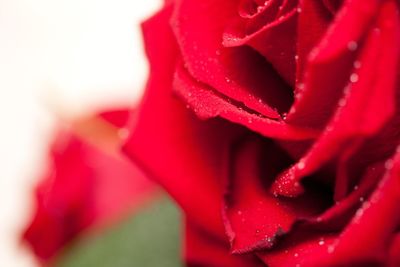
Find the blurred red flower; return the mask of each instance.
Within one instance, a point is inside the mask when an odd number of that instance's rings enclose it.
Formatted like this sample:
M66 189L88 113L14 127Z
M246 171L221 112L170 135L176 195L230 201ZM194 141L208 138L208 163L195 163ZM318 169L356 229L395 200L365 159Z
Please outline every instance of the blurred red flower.
M154 197L157 190L154 184L148 180L136 166L129 162L118 153L119 143L126 133L124 128L131 110L116 110L102 113L97 116L73 122L67 129L62 129L58 132L50 150L49 164L47 173L36 189L36 210L31 222L23 235L23 239L28 242L38 259L46 265L51 265L56 256L65 246L83 234L99 230L133 212L147 201Z

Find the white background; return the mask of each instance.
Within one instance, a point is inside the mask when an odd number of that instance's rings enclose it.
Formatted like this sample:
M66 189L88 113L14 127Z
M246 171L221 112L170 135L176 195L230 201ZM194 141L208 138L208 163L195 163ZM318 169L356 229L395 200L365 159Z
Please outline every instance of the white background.
M147 65L143 53L139 26L139 22L154 12L160 5L160 0L0 0L0 235L0 266L11 267L23 267L36 266L33 258L27 249L21 245L18 238L32 211L32 187L37 181L45 160L46 148L54 121L54 115L71 116L92 110L111 103L134 104L141 93L147 73Z

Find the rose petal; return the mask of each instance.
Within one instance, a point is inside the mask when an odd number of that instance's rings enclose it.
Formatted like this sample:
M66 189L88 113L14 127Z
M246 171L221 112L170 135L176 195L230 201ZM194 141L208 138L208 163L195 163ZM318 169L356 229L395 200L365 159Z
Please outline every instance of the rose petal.
M333 14L335 14L338 9L339 9L343 2L343 0L323 0L323 2L327 9Z
M334 266L325 260L327 248L334 242L335 235L331 234L322 234L318 233L316 234L312 232L303 230L302 232L290 233L295 238L290 238L284 241L284 243L270 251L262 252L258 253L259 257L270 267L284 267L288 266L315 267Z
M382 262L386 260L389 245L394 233L400 225L400 214L398 206L400 199L400 153L397 153L391 161L390 165L386 164L388 170L378 186L368 200L364 202L362 206L356 213L352 220L335 242L334 246L330 249L332 262L338 265L350 262L363 262L367 260Z
M376 189L357 211L342 233L338 235L332 232L335 228L327 229L329 233L324 233L318 224L328 221L347 212L348 205L354 203L354 199L359 193L354 193L338 205L323 215L317 223L312 225L298 224L288 237L270 251L259 253L260 258L264 260L269 266L293 266L297 264L304 267L340 266L382 266L386 261L391 262L397 260L393 251L397 249L396 243L391 243L394 234L400 226L400 213L397 208L400 200L400 151L395 156L385 164L387 169L386 173ZM382 172L371 169L370 177L365 177L368 181L357 190L363 191L371 187L370 182L374 183L376 179L375 175Z
M389 267L393 267L400 266L400 233L397 233L393 238L391 243L390 250L390 256L388 261L388 265Z
M274 67L278 72L290 85L294 85L295 71L295 62L296 26L297 12L295 8L295 1L290 1L282 6L282 1L276 1L268 4L264 10L258 15L246 22L241 18L238 17L233 20L223 34L223 44L227 47L234 47L248 45L252 47L265 57ZM277 18L276 15L280 9L278 8L286 9L288 6L293 8L286 13L281 15Z
M400 33L399 20L395 5L388 2L381 9L377 26L381 31L372 30L363 50L360 61L364 66L350 75L350 84L351 90L344 97L335 115L320 138L312 147L308 153L294 166L281 175L277 180L274 187L274 192L288 196L300 194L301 190L297 182L314 171L342 150L346 148L347 142L353 138L363 136L374 136L395 113L395 87L397 72L398 58L400 54ZM388 24L387 21L394 21ZM381 103L386 103L382 107Z
M385 177L380 181L379 185L372 194L357 211L352 219L341 234L337 235L330 230L328 234L320 233L321 229L314 226L298 225L287 239L283 241L280 245L273 250L260 254L261 258L272 267L277 266L293 266L297 264L304 267L313 266L313 267L332 266L383 266L386 260L391 261L396 259L391 257L392 253L389 249L393 235L400 225L400 212L398 212L398 203L400 199L400 154L398 153L393 160L393 167L387 171ZM337 215L341 213L331 211ZM343 204L338 204L343 208L344 201ZM349 203L352 202L349 198Z
M205 85L198 82L194 81L183 67L184 66L178 66L176 73L174 84L174 88L179 95L186 101L191 109L195 111L198 116L205 119L219 116L237 124L246 126L248 128L265 136L275 138L291 140L297 140L310 139L318 135L316 132L306 128L297 128L286 124L282 121L275 121L252 112L239 104L232 101L221 96Z
M264 14L265 11L271 8L271 6L276 6L277 4L278 8L281 4L282 0L272 0L268 1L260 0L253 1L255 0L241 0L238 6L238 12L240 16L241 17L245 19L254 18ZM270 13L270 10L266 12Z
M306 224L309 224L316 228L321 229L333 231L340 231L349 221L354 213L356 209L367 197L371 193L378 182L384 169L384 164L378 163L369 167L366 172L363 176L359 185L355 187L353 191L344 198L338 202L333 206L326 210L322 214L315 218L309 219L306 220Z
M173 35L167 22L171 13L171 5L143 24L143 28L147 51L151 66L151 72L145 94L138 110L137 116L131 126L131 134L123 148L127 155L145 169L148 174L159 182L180 205L190 219L201 225L215 235L224 238L224 230L220 213L221 207L214 203L220 203L222 192L220 179L223 154L227 145L240 129L223 121L217 120L201 121L178 99L174 97L171 86L178 52Z
M360 175L357 175L361 168L357 168L356 166L350 164L352 163L351 158L359 151L365 141L365 138L358 138L358 139L350 141L348 145L338 157L337 162L337 169L335 181L334 198L335 201L339 201L344 198L347 194L351 185L352 177L357 177Z
M311 216L316 214L322 210L325 206L326 200L320 195L308 192L307 196L295 199L281 199L274 196L268 192L269 185L279 171L290 163L288 156L272 142L264 142L255 136L251 135L236 144L229 153L231 155L231 160L228 164L227 192L225 196L225 208L223 211L227 233L230 239L233 253L245 253L272 247L276 242L278 238L288 232L293 224L297 219Z
M338 102L342 92L341 88L345 86L348 80L347 74L351 71L357 46L361 45L362 39L372 20L376 17L379 1L375 0L351 0L346 2L336 16L334 21L327 30L321 41L315 47L308 57L308 62L303 76L298 84L294 103L287 117L287 122L295 124L312 126L320 128L325 126L326 122L331 116ZM302 53L307 52L309 46L305 44L305 49L301 43L299 44L305 51L300 50L298 55L303 57ZM306 10L310 7L310 1L304 1L305 7L301 10ZM309 19L306 17L304 19L300 18L300 25L308 26L308 23L301 22ZM322 13L316 23L324 22ZM310 32L319 36L319 30L313 31ZM307 10L303 17L308 15ZM313 17L320 12L315 12ZM315 25L310 29L316 29ZM326 21L325 23L318 25L326 25ZM315 8L312 10L321 10Z
M95 221L96 213L95 206L93 202L94 189L91 184L96 180L92 170L86 164L87 157L84 144L77 138L66 133L60 134L52 148L51 157L53 162L50 166L49 173L36 189L36 195L37 209L32 221L23 234L23 239L27 241L38 258L43 261L47 261L56 255L58 251L81 232ZM43 231L46 231L47 235L43 235Z
M187 220L186 219L185 232L185 259L187 266L192 267L209 266L213 266L217 267L221 266L238 267L250 267L265 266L257 258L256 256L250 255L232 255L229 251L229 245L214 238L200 229L194 224Z
M195 79L211 87L223 95L233 100L241 103L248 108L270 118L281 118L278 111L285 112L292 102L292 94L290 89L276 74L269 64L264 61L261 56L247 48L228 49L221 46L222 33L227 21L236 15L236 1L220 1L216 2L211 0L195 2L182 0L177 3L172 21L172 25L182 54L185 66L190 74Z
M299 12L297 24L297 33L307 33L305 34L297 34L297 66L296 75L297 79L301 84L302 80L305 64L306 66L308 62L308 56L312 49L319 43L326 31L330 24L332 19L329 15L321 2L322 1L306 0L299 1L299 6L297 10ZM297 85L295 89L298 90L301 86Z
M133 211L150 198L154 197L156 187L143 174L138 168L126 159L103 150L72 132L68 130L59 132L51 149L50 171L39 185L36 192L37 209L31 223L24 233L23 238L28 242L39 259L46 262L53 259L68 243L82 235L83 231L98 229L109 225L127 214ZM129 111L119 111L102 113L101 117L106 114L107 119L120 122L124 120ZM104 123L104 120L97 118Z

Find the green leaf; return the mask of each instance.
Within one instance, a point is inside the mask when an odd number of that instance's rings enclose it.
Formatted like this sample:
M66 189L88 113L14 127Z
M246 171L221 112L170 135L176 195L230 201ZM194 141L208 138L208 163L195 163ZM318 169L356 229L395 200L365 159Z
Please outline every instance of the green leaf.
M182 266L180 250L181 244L181 223L179 211L173 202L166 197L162 197L136 213L126 220L94 236L87 237L75 243L63 253L57 262L59 267L164 267L173 267Z

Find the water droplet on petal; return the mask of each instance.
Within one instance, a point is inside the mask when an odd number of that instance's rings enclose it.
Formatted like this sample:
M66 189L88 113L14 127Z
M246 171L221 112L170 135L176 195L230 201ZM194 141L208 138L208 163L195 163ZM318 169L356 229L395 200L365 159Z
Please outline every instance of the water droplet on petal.
M385 164L385 168L387 169L391 169L393 166L393 160L390 159L386 161Z
M266 236L265 240L267 241L265 242L271 243L269 244L273 243L274 239L273 241L273 238L269 237Z
M359 69L361 66L361 62L357 60L358 61L354 61L353 66L354 68Z
M363 214L364 213L364 209L363 208L359 208L356 212L355 215L355 219L359 219Z
M352 73L350 77L350 81L353 83L356 83L358 80L359 79L358 74L354 73Z
M357 50L358 47L358 43L355 41L351 41L347 44L347 48L351 51L353 51Z
M304 161L301 160L297 165L297 167L300 171L301 170L305 168L305 164Z
M345 99L341 99L339 102L339 106L342 107L346 105L347 100Z

